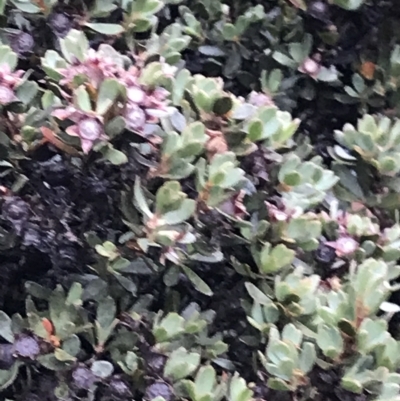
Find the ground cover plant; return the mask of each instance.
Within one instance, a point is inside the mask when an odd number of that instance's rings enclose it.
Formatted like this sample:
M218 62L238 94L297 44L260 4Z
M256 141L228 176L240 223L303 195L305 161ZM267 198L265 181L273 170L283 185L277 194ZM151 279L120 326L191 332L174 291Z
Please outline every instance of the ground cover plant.
M0 393L3 401L89 400L225 401L400 401L400 30L400 9L395 1L371 0L0 0Z

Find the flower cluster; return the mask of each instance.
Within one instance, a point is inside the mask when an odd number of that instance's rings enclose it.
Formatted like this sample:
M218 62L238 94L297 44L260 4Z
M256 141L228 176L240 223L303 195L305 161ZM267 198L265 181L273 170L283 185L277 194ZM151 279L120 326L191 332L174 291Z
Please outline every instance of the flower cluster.
M2 64L0 67L0 105L6 105L10 103L18 100L16 96L15 91L16 87L22 82L22 78L21 78L25 71L20 70L13 72L8 64Z
M92 148L95 142L99 140L106 140L107 138L104 131L103 119L94 112L85 112L78 109L73 106L70 106L64 109L58 109L53 111L53 116L61 120L68 119L74 123L66 129L66 133L71 136L75 136L80 138L82 149L84 153L88 153Z
M168 112L166 100L170 92L162 88L146 88L138 82L139 81L141 70L136 66L132 66L128 71L124 71L118 81L123 84L127 92L127 101L123 115L125 119L127 127L132 130L142 133L144 130L147 124L156 124L159 122L159 118L166 116Z
M63 76L59 83L70 91L74 91L74 97L79 97L78 90L85 92L89 98L83 102L87 105L83 111L78 98L78 106L71 104L71 93L62 93L67 103L67 108L58 108L53 112L53 116L61 120L69 120L75 123L66 129L66 133L72 136L78 136L81 141L82 150L87 153L92 149L96 141L107 141L108 137L105 134L105 124L113 118L119 116L124 118L126 128L142 135L146 134L154 124L158 124L160 118L168 114L167 99L169 92L162 88L142 84L140 80L144 65L139 56L134 59L136 64L127 69L124 68L124 60L103 44L97 51L92 48L88 49L82 60L72 54L66 56L73 62L56 71ZM106 111L110 110L110 113L98 111L99 96L103 90L102 97L114 96L107 101L111 106ZM116 89L113 95L101 86L107 81ZM89 101L93 110L87 110ZM68 36L65 41L69 40Z
M338 227L337 231L338 233L338 238L334 241L329 241L324 244L335 249L337 256L341 257L353 254L360 246L360 237L371 237L375 235L379 235L380 231L379 226L372 221L373 215L369 210L365 212L366 216L363 217L339 210L334 216L329 217L327 213L323 212L321 214L323 220L328 221L335 221Z
M113 78L120 75L123 71L122 67L117 64L114 59L100 51L95 51L94 49L90 48L87 53L85 58L82 62L75 57L72 64L68 65L68 67L57 70L64 77L60 80L60 84L64 86L72 86L75 79L79 76L86 78L91 86L96 89L98 89L101 83L107 78Z

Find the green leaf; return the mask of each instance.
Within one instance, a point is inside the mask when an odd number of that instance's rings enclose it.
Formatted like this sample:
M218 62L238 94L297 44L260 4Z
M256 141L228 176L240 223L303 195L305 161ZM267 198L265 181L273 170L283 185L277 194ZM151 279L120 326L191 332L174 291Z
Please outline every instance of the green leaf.
M168 360L165 365L164 370L164 376L168 377L176 381L184 378L190 375L195 371L198 366L200 362L200 355L194 352L190 354L185 348L181 347L172 352Z
M79 306L82 304L82 299L83 289L81 284L79 283L74 283L71 287L67 296L66 303L66 305L70 305Z
M114 165L120 165L124 164L128 162L128 157L123 152L116 149L110 144L108 145L102 153L103 153L104 157Z
M102 300L99 304L97 309L96 318L97 323L99 324L101 328L107 328L113 325L116 315L116 307L115 302L113 298L108 296Z
M273 56L274 60L283 65L294 69L295 67L296 69L296 62L286 55L280 52L276 51L273 54Z
M199 89L194 94L194 100L197 107L207 113L211 112L213 104L212 103L212 99L206 91Z
M343 377L341 381L341 387L349 391L357 394L361 394L363 390L363 388L362 384L358 381L352 378L347 377Z
M11 1L20 11L31 14L35 14L41 12L41 9L30 1L28 2L17 0L11 0Z
M300 217L291 220L288 225L286 229L285 235L292 239L301 243L317 238L321 235L322 225L320 221L307 219L306 217Z
M364 2L364 0L334 0L334 4L335 4L347 10L351 10L349 11L355 10L361 7L361 6Z
M283 74L281 70L279 69L273 69L269 75L268 80L268 87L269 91L273 93L277 91L279 91L278 90L283 78Z
M231 97L227 96L219 98L214 102L213 107L213 112L218 115L222 116L226 114L232 109L233 105L233 101L232 101Z
M153 214L150 210L145 197L141 186L141 182L139 176L137 176L134 186L134 196L137 203L137 205L140 210L147 218L152 218Z
M138 366L138 357L134 352L130 351L128 351L125 360L126 366L127 366L130 372L130 373L134 373L137 370Z
M25 281L25 288L27 292L35 298L39 299L48 300L51 295L52 291L51 290L31 281L27 281L26 283Z
M125 130L126 126L125 119L121 116L116 116L107 123L105 127L105 131L108 136L112 139L116 137L122 133Z
M198 51L202 54L206 56L213 57L221 57L225 56L225 52L220 48L216 46L208 45L201 45L203 46L199 46Z
M63 362L72 362L76 361L76 358L71 355L67 352L62 349L58 348L56 348L55 352L54 350L54 355L57 360Z
M66 352L71 356L74 357L78 355L81 350L81 342L78 336L76 335L72 335L72 336L64 341L63 341L62 345L62 349Z
M79 88L75 90L74 95L74 101L79 109L80 109L85 112L91 112L92 110L90 97L84 86L80 86Z
M137 286L135 282L131 279L127 277L118 274L114 276L119 283L125 290L129 292L134 296L136 296L137 292Z
M37 358L37 360L41 365L47 369L55 371L63 371L68 370L72 367L72 362L70 361L60 361L55 357L54 353L49 353L51 354L42 355Z
M257 108L254 106L250 104L246 103L243 104L241 104L234 108L232 115L233 120L234 119L241 120L245 120L250 117L254 115Z
M3 390L10 386L15 380L17 377L19 369L21 362L16 362L10 369L6 370L0 370L0 390Z
M274 390L281 391L292 391L292 389L288 383L281 379L270 377L267 382L268 387Z
M262 139L264 129L263 124L263 123L260 119L256 119L251 121L248 128L248 135L250 140L254 142Z
M185 89L187 86L191 78L191 76L190 72L186 69L182 69L176 76L174 80L172 94L172 100L173 104L177 106L181 103L184 93Z
M273 304L272 300L261 291L253 284L249 282L246 282L245 285L247 291L251 298L256 302L261 305L263 305L267 306Z
M185 321L183 317L174 312L171 312L160 321L162 322L157 322L154 324L153 333L156 339L156 343L164 342L172 339L180 334L184 332L184 327Z
M131 10L132 14L135 13L139 13L148 16L155 14L163 8L164 6L163 2L159 0L135 0L137 1L133 2Z
M178 266L176 265L172 265L166 272L163 277L163 281L166 286L168 287L172 287L178 284L179 280L180 270Z
M299 185L301 182L301 175L297 172L291 172L284 175L284 183L290 187Z
M125 258L119 257L110 263L111 269L118 272L121 271L126 273L128 272L127 269L131 264L131 262Z
M234 25L230 23L226 23L223 25L222 32L223 38L228 41L230 41L234 40L237 34L237 31Z
M290 55L294 61L295 60L297 63L301 64L307 55L304 50L302 43L290 43L289 46L289 51Z
M91 371L92 371L94 375L102 379L103 379L107 378L111 376L114 370L113 366L110 362L102 360L101 360L93 362L91 367Z
M270 248L270 243L263 248L260 256L261 268L262 272L266 274L270 274L275 272L288 265L292 262L295 256L295 251L288 248L283 244L276 245L271 251Z
M102 256L112 260L119 256L119 252L117 247L111 241L107 241L102 244L99 244L95 245L96 252Z
M4 15L4 11L6 4L7 0L0 0L0 15Z
M247 382L236 373L232 379L231 380L229 388L229 395L228 397L229 401L249 401L254 393L247 387Z
M184 265L181 265L182 270L197 290L203 294L208 296L212 296L213 292L209 286L192 270Z
M316 361L317 357L317 356L314 344L307 342L305 342L302 347L302 350L300 356L299 362L299 366L302 371L302 372L306 373L310 372Z
M146 18L138 18L134 20L134 26L133 30L138 33L144 32L148 31L151 27L152 25L152 21Z
M186 221L194 214L196 207L196 201L191 199L184 199L179 209L168 212L162 215L162 221L169 225L173 225L180 224Z
M25 81L23 84L18 87L16 93L17 97L20 101L26 105L30 104L35 97L38 92L38 88L39 88L37 83L32 81Z
M110 15L110 13L116 9L118 7L109 0L96 0L93 8L92 9L90 14L92 18L95 17L102 17Z
M298 329L291 323L284 326L282 333L281 336L282 336L282 340L286 342L289 341L293 343L296 347L299 347L301 343L303 336L301 330Z
M87 23L89 22L85 23L85 26L99 33L106 35L118 35L124 32L124 28L120 25L119 24L103 23Z
M318 326L317 344L321 349L325 356L330 358L334 358L341 354L343 350L344 343L341 335L339 331L336 327L332 326L323 325Z
M60 46L63 55L66 60L70 63L74 63L75 56L81 63L85 60L89 47L89 43L86 37L83 32L73 29L72 29L65 38L60 40Z
M0 310L0 336L10 343L14 343L14 335L12 331L12 321L10 317L4 312Z
M212 366L202 366L199 370L196 376L195 381L196 395L205 395L213 392L214 387L216 383L216 373Z
M106 78L101 84L99 90L97 101L96 113L100 115L104 115L115 102L121 92L121 88L119 82L111 78Z

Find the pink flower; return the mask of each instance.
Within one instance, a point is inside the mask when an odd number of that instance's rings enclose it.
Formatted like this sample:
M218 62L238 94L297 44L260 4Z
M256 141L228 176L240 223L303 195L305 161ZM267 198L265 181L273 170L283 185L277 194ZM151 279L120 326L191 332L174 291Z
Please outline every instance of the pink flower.
M353 253L359 248L359 243L355 240L352 238L348 236L345 236L341 237L335 241L330 241L325 243L326 245L331 247L335 249L336 253L337 256L340 257L352 254Z
M281 221L285 221L285 222L289 221L294 218L294 219L302 215L303 212L301 208L297 207L298 208L289 209L284 206L278 207L273 204L266 201L265 204L268 211L269 216L271 220L276 222Z
M243 200L245 196L245 191L241 190L236 194L229 199L223 202L219 207L222 212L226 214L234 217L240 220L244 218L245 216L249 214L244 204L243 205Z
M126 108L125 115L124 115L126 123L128 128L135 131L142 131L144 128L146 121L146 115L142 108L141 108L136 104L128 104Z
M2 64L0 67L0 104L5 105L18 100L15 94L15 89L22 81L21 77L24 73L23 69L15 72L12 72L8 64Z
M16 96L13 90L8 87L4 85L0 85L0 104L5 105L17 100Z
M267 95L263 93L260 93L253 91L249 94L248 101L249 103L253 105L258 107L265 106L272 106L275 104L274 103L270 96Z
M157 124L160 118L168 114L167 102L167 98L169 94L167 90L160 88L152 89L148 89L139 84L137 79L139 72L136 67L133 67L124 74L122 83L127 89L127 102L124 114L124 117L128 128L141 133L144 131L146 124Z
M308 75L313 78L316 79L322 67L321 66L317 61L311 58L307 58L307 59L303 61L303 62L297 70L301 72Z
M72 83L75 77L81 75L87 78L92 86L97 89L105 78L113 78L119 75L123 72L122 68L117 65L112 58L106 57L102 54L98 54L94 49L89 49L86 59L82 62L76 59L75 63L58 71L65 77L59 81L61 85L67 85Z
M59 82L62 84L69 84L73 82L76 76L81 75L87 78L92 86L97 90L105 78L113 78L126 88L126 102L121 115L124 117L128 128L142 134L149 124L158 124L160 118L168 114L167 99L169 92L161 88L150 89L140 84L139 80L141 72L141 65L140 63L125 70L110 57L90 49L84 61L82 62L77 61L72 65L60 71L64 78ZM68 108L63 111L62 110L56 111L54 115L62 119L68 118L77 124L67 129L73 135L79 135L81 139L84 151L90 149L93 143L91 134L87 137L79 132L85 132L86 125L80 128L78 123L83 119L76 117L76 111L72 112ZM99 127L95 128L93 120L91 126L96 133L100 132ZM96 118L96 116L89 116L91 119ZM66 112L69 116L64 116ZM65 98L69 100L67 96Z
M121 72L120 79L125 85L128 88L132 86L139 86L138 79L140 75L140 69L136 66L132 66L127 70L125 70Z
M91 150L95 142L99 140L106 140L107 136L105 135L102 118L98 116L93 112L92 113L79 110L72 106L70 106L65 109L57 109L51 114L55 117L61 120L69 119L76 124L69 126L66 130L67 135L78 136L80 139L83 152L86 154Z
M140 88L141 87L136 86L132 86L127 89L127 96L129 101L136 104L141 104L145 101L146 95L145 91Z

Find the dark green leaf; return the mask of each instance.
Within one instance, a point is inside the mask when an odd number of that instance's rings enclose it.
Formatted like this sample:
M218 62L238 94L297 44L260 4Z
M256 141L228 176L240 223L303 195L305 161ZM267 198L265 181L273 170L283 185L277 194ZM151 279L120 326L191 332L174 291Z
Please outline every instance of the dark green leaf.
M221 116L226 114L232 109L233 105L232 99L230 97L226 96L218 99L214 102L213 108L213 112L216 114Z

